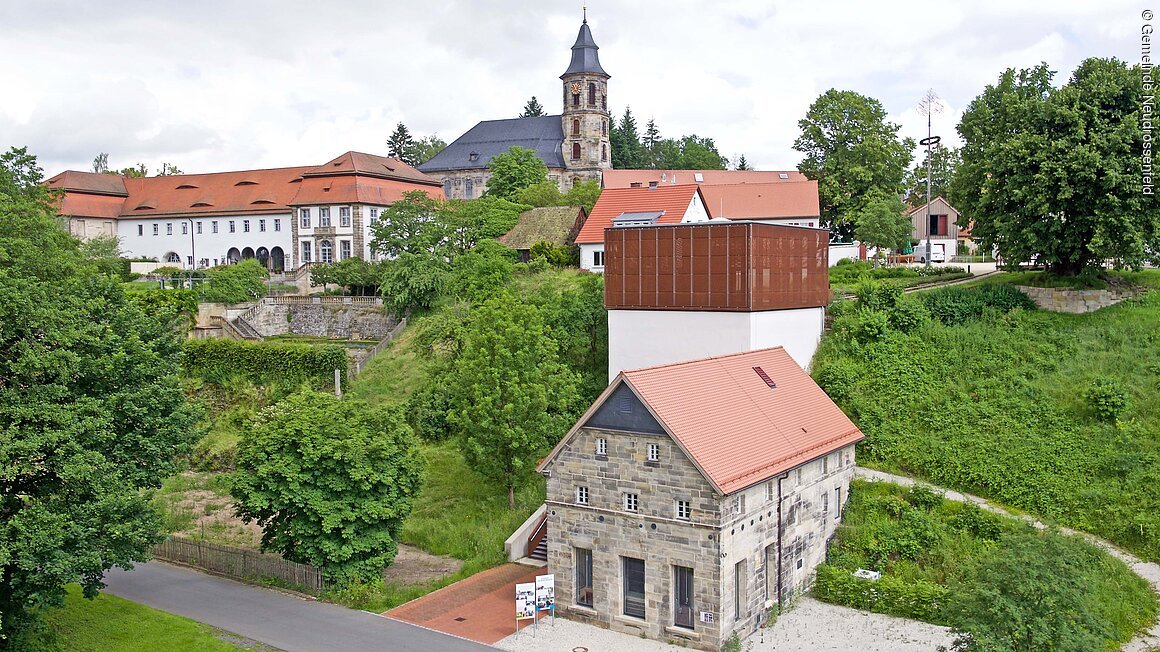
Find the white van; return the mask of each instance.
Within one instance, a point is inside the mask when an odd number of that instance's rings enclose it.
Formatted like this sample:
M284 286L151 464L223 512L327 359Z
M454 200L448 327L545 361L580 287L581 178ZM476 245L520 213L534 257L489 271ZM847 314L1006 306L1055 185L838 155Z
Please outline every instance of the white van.
M930 262L937 262L941 263L946 262L945 247L945 243L930 243L931 251L929 255L927 253L927 242L922 242L914 247L913 255L916 262L925 264L929 258Z

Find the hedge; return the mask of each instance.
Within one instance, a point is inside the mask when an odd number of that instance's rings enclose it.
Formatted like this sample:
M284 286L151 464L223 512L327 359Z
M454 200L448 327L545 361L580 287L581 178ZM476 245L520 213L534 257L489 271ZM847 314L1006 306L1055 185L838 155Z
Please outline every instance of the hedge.
M907 581L896 577L884 575L877 581L854 577L850 571L825 564L818 566L814 590L815 595L819 600L861 609L938 624L949 625L944 616L943 609L951 592L944 586L923 580Z
M231 377L243 377L257 384L283 384L317 380L332 385L334 370L339 369L345 382L348 363L346 353L342 347L334 345L315 346L297 343L255 343L218 338L186 341L183 353L183 366L187 374L218 384Z

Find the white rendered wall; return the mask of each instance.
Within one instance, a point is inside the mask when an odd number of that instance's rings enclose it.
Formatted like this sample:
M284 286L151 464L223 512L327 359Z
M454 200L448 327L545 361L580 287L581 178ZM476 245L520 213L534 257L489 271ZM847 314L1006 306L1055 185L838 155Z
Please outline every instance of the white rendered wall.
M783 346L793 359L804 368L808 368L820 340L824 318L824 308L806 308L802 309L756 312L732 312L641 310L608 310L609 338L609 382L621 371L778 346Z
M193 223L184 218L156 216L137 219L123 217L117 220L117 230L123 253L128 257L149 257L164 263L166 254L173 252L180 256L182 267L188 267L188 257L192 254L191 246L196 250L197 260L208 260L209 265L224 263L231 248L236 248L240 251L248 247L252 249L281 247L285 255L285 266L290 269L293 244L291 234L290 213L285 214L209 216L193 218ZM192 239L189 231L182 232L183 224L193 229ZM244 222L249 220L250 230L245 232ZM158 226L158 235L153 235L153 224ZM277 218L280 229L275 232L274 222ZM265 220L265 232L260 229L261 220ZM229 225L234 222L234 233L230 232ZM217 223L217 233L213 232L213 222ZM172 236L168 232L168 226L172 224ZM200 222L201 233L196 232Z
M580 263L582 269L599 273L603 273L604 265L597 266L594 262L594 254L598 252L604 253L604 243L596 244L580 244Z

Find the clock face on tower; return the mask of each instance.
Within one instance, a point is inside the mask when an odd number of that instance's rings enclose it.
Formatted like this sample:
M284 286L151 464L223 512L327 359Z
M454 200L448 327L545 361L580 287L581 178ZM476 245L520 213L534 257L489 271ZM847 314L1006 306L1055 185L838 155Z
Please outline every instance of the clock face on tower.
M570 86L571 93L576 94L580 94L582 87L579 82L573 82Z

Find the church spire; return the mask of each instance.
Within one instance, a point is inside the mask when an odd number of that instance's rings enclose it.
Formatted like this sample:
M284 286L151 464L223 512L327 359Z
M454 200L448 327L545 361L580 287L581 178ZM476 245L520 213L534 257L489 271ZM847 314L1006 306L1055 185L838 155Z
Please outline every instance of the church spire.
M598 47L595 43L586 20L586 7L585 5L583 20L578 36L572 48L572 58L568 68L561 77L581 73L593 73L609 77L600 64L598 56Z

